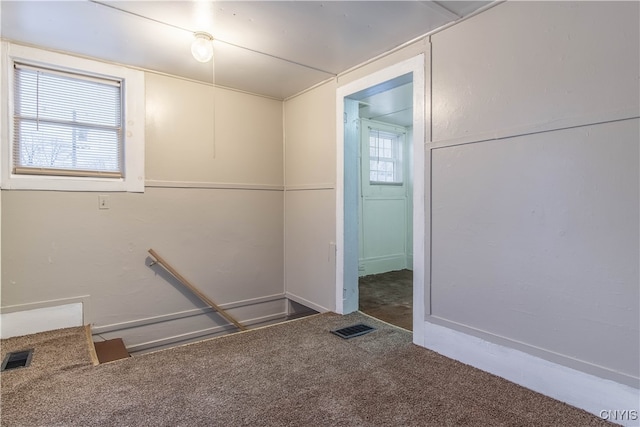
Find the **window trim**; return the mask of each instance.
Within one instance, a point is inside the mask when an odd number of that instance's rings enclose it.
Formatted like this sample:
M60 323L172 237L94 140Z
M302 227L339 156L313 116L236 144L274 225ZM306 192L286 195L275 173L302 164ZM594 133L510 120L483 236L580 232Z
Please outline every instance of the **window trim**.
M409 157L407 142L408 138L409 128L397 125L364 118L359 118L360 145L359 174L360 189L361 193L364 197L372 197L380 194L380 192L385 192L387 197L398 197L403 195L410 188L408 167ZM377 129L402 135L401 142L402 158L401 165L403 178L401 183L370 181L370 177L369 164L370 160L369 149L369 128Z
M396 157L392 152L392 157L383 157L384 161L393 163L394 167L394 175L400 174L400 180L386 181L371 180L371 165L370 167L371 158L370 154L367 156L370 162L368 167L369 173L369 185L388 185L403 186L405 177L404 168L404 148L406 136L406 130L397 128L392 125L388 125L384 126L373 121L369 121L367 126L369 139L368 143L369 153L371 148L371 135L372 131L379 132L377 133L383 132L387 134L392 134L396 137L392 144L391 150L399 152ZM382 157L378 156L379 160Z
M1 189L31 190L144 192L145 94L144 72L121 66L6 42L2 42L2 109L7 109L1 112L2 127L1 144L2 161L0 165L0 185ZM124 156L123 169L124 178L102 177L87 177L13 174L13 148L14 122L12 118L14 107L14 75L13 70L14 62L107 78L123 80L124 140Z

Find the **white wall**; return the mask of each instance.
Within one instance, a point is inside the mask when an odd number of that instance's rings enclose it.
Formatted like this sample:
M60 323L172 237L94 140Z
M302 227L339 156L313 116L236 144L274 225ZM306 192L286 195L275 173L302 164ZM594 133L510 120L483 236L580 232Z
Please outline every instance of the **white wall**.
M148 181L178 181L269 186L281 188L283 184L282 135L282 102L223 89L213 92L211 86L148 73L146 79L147 138L146 157L146 176Z
M335 304L335 145L335 83L328 83L285 103L285 193L285 287L287 295L296 301L320 311L335 310Z
M433 81L433 142L465 137L475 140L500 134L512 135L536 124L548 124L558 127L571 118L586 124L605 117L614 119L638 112L638 14L636 2L568 2L507 2L432 37L433 61L432 75Z
M638 285L638 179L638 120L636 119L433 150L432 161L432 275L431 298L432 316L478 333L510 341L509 345L606 377L629 382L638 377L638 301L640 297Z
M171 77L146 73L146 165L147 187L144 194L109 193L110 210L98 210L98 193L76 192L2 191L2 246L13 248L2 253L2 307L14 312L23 307L55 305L62 299L83 297L85 302L85 322L94 324L94 331L106 338L120 336L134 350L209 333L224 333L226 321L202 308L204 304L195 298L158 266L149 269L148 249L153 248L213 300L227 308L241 322L253 324L284 316L286 309L283 279L282 102L222 89L214 91L210 86ZM212 119L214 101L216 105L215 152Z
M433 321L512 346L584 371L637 386L639 349L638 272L638 121L625 119L639 116L639 56L638 3L508 2L432 37L433 140L431 183L432 268L431 301ZM598 22L598 31L593 31L593 22ZM487 141L487 135L501 139Z

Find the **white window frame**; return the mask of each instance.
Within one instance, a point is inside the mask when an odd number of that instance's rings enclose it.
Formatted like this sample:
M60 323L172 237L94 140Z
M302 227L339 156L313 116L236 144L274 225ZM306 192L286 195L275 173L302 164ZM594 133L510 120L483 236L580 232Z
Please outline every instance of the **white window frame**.
M2 189L116 192L144 192L145 96L144 72L120 66L6 42L2 42L2 111L2 140L0 147L2 160L0 164L0 184ZM123 117L124 131L123 138L124 148L123 177L119 178L13 174L13 170L14 100L14 62L24 63L83 74L119 79L123 81Z
M367 168L369 172L369 185L394 185L399 186L404 185L404 163L404 150L406 130L402 130L388 126L384 126L373 122L369 122L366 133L367 137L366 157L368 158ZM391 134L397 137L392 142L391 150L392 152L391 157L376 157L384 162L392 163L394 168L394 181L380 181L371 179L371 167L370 163L372 159L370 154L371 144L372 132ZM380 148L376 147L379 155ZM395 179L399 176L399 180Z
M362 118L360 121L360 150L361 155L360 162L360 188L362 196L367 197L377 197L383 194L388 197L398 197L404 195L409 187L407 180L409 176L408 168L407 137L408 129L404 127ZM402 177L402 182L382 182L370 180L370 168L369 139L370 129L379 130L402 135L400 142L402 152L403 152L400 166Z

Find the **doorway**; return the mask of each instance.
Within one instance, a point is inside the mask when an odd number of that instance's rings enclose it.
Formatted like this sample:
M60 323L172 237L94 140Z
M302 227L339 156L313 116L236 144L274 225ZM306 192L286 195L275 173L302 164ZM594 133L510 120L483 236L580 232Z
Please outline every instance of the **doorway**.
M360 301L359 277L382 272L408 270L412 267L411 287L413 311L411 321L415 343L421 343L423 339L421 331L424 323L424 244L425 240L424 181L424 132L425 128L424 103L424 56L420 55L338 88L337 94L337 136L336 265L336 311L344 314L358 310ZM381 243L379 238L390 230L384 228L388 221L381 212L396 212L394 223L396 228L404 228L405 235L400 241ZM401 91L411 99L408 107L381 114L377 105L394 98ZM404 159L394 158L393 140L399 141L398 135L403 135L404 142L396 142L398 147L410 140L413 144L405 144ZM376 227L383 232L374 235L372 246L367 250L367 227L370 234ZM389 122L403 114L407 125ZM394 170L393 162L404 160L403 166ZM367 141L377 139L378 143L367 146ZM367 204L375 206L367 215ZM364 132L359 123L367 124ZM382 249L388 253L376 253ZM365 161L367 168L360 167Z
M359 141L350 141L346 134L345 145L359 143L358 228L358 294L358 310L405 329L412 330L412 247L411 243L412 205L412 169L413 85L413 74L409 73L349 96L344 102L358 101L358 119Z

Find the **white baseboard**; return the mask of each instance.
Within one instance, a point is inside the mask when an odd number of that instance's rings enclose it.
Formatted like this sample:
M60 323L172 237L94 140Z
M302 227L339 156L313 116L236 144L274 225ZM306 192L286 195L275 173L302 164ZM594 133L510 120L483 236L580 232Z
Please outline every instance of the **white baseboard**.
M81 326L84 324L83 307L83 302L76 302L72 303L36 308L19 310L15 311L15 306L11 307L3 307L0 316L0 338L7 338L26 335L58 329Z
M212 307L198 307L186 310L130 320L126 320L110 324L93 324L92 333L95 341L107 340L115 338L121 338L130 353L140 353L158 350L219 335L237 331L236 327L217 314ZM220 304L220 308L228 312L241 324L247 327L260 324L282 320L286 317L286 299L284 293L280 293Z
M178 343L188 341L207 339L219 334L225 334L229 332L237 332L238 330L232 325L223 325L177 335L155 340L127 346L127 350L131 353L140 352L174 346ZM284 319L287 314L284 312L274 314L251 319L246 319L242 320L242 324L247 327L272 321Z
M289 292L285 293L286 298L287 298L305 306L314 310L321 313L327 312L331 311L331 310L316 304L310 301Z
M359 259L359 267L362 267L363 271L359 270L359 275L367 275L378 274L390 271L401 270L407 268L407 256L404 254L395 254L393 255L376 257L364 258Z
M121 331L127 329L138 328L160 323L172 321L194 316L210 313L214 311L211 307L201 307L178 312L165 314L144 318L103 325L94 325L92 328L92 334L103 334ZM235 308L251 306L285 299L285 293L261 297L219 304L219 307L227 311Z
M424 341L425 347L443 355L501 377L535 391L584 410L594 415L625 426L640 426L640 390L627 385L608 380L563 366L502 345L495 344L473 336L425 321L424 330Z

